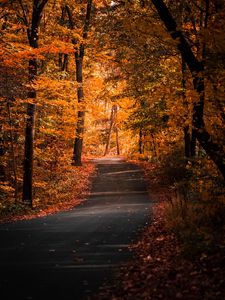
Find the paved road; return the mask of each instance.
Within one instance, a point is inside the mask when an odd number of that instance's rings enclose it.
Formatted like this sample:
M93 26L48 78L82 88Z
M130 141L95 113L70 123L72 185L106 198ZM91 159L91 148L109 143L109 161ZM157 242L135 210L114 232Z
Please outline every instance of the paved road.
M88 200L72 210L49 216L26 221L20 221L13 223L0 225L0 300L37 299L59 299L64 300L71 299L75 300L82 299L95 292L105 279L110 280L114 271L132 257L127 245L137 238L138 232L146 225L151 205L146 189L142 171L137 166L118 159L97 159L98 176L94 180L92 192Z

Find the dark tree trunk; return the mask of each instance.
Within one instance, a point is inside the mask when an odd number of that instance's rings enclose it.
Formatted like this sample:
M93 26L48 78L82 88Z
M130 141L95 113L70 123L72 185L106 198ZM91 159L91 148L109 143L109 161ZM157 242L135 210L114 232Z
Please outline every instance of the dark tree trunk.
M33 103L29 103L27 106L27 114L25 134L25 143L24 164L23 187L23 201L27 202L31 207L33 202L33 153L34 141L35 121L35 117L36 105ZM33 7L31 27L28 27L27 32L29 43L32 48L38 48L38 31L40 24L44 7L48 0L33 0ZM31 59L29 62L29 81L32 82L36 78L37 74L37 67L38 69L37 59ZM31 90L27 96L35 101L36 97L36 90Z
M10 129L10 137L11 151L12 155L13 169L14 181L14 185L15 193L14 191L15 203L19 202L18 201L18 185L17 172L17 168L15 152L14 146L13 129L12 131L13 125L11 114L10 103L8 100L7 103L8 117Z
M116 139L117 151L117 155L120 155L119 139L118 128L116 125L115 129L116 135Z
M188 66L192 74L197 74L202 71L204 70L204 68L202 62L199 62L193 53L190 46L188 42L185 38L182 32L178 28L177 30L177 25L175 21L169 11L163 0L151 0L154 5L161 19L164 23L168 31L173 39L177 41L177 47L181 54L184 60Z
M190 142L190 157L195 157L196 155L196 147L197 141L196 130L194 129L192 129L192 133L190 137L191 137Z
M189 158L191 156L190 153L190 143L191 143L189 130L189 126L185 126L184 129L184 153L186 158Z
M72 20L72 15L70 9L68 5L64 5L66 6L62 6L61 13L61 17L59 21L60 25L65 24L66 16L67 15L69 16L69 20L71 29L75 28ZM69 55L65 53L59 53L58 58L58 63L60 71L68 71L68 61ZM72 26L71 24L72 22Z
M85 51L85 47L84 43L81 43L79 50L75 51L76 78L78 85L77 92L78 106L79 108L77 114L77 122L75 132L75 136L73 153L72 164L76 166L82 166L82 160L83 138L85 118L84 96L83 89L83 62ZM85 19L83 31L83 40L87 39L90 24L92 4L92 0L88 0ZM69 6L66 4L62 11L62 18L65 19L65 13L67 13L69 21L70 27L72 29L76 28L73 19L72 13ZM72 41L74 45L78 42L74 38ZM65 68L66 61L64 56L64 66ZM67 59L68 61L68 56ZM83 103L83 108L82 106Z
M140 128L139 131L139 154L143 154L143 140L142 142L143 137L142 128Z
M26 121L25 138L25 145L24 162L24 166L23 187L23 201L27 202L30 206L32 206L33 198L33 147L34 141L35 119L35 115L36 105L34 104L28 104L27 107L27 117Z
M185 157L189 158L191 156L190 154L191 142L191 138L190 134L189 125L186 125L183 130L184 130L184 151ZM186 110L188 109L188 105L186 97L186 64L183 58L182 59L182 88L184 107L185 105ZM185 118L187 118L187 115L185 115Z
M76 135L77 135L75 139L74 146L74 154L73 152L74 158L74 162L73 162L75 166L81 166L82 164L81 158L82 156L83 140L84 126L84 122L85 112L83 111L78 111L78 119L76 131Z
M63 62L63 55L64 54L60 53L58 55L58 62L59 70L61 71L62 70Z
M173 39L177 41L177 47L180 52L190 71L192 75L193 80L193 84L195 89L199 95L199 101L194 105L193 120L194 132L200 144L219 169L225 179L225 157L223 147L224 146L214 142L213 143L212 138L206 129L203 118L204 104L204 79L201 73L204 71L204 67L203 62L199 62L193 53L191 47L185 38L182 32L178 29L175 21L169 11L163 0L151 0L156 9L161 19L164 23L168 31Z
M83 87L83 62L85 49L85 45L82 43L79 50L75 52L76 74L76 80L79 85L77 89L78 107L79 107L77 115L78 119L75 132L75 136L73 156L73 160L72 164L76 166L81 166L82 164L83 137L84 130L85 116L84 98ZM88 0L85 20L83 32L83 39L85 40L87 39L90 23L92 4L92 0ZM70 21L71 27L74 27L70 10L69 10L67 6L68 14ZM83 108L82 106L83 103Z
M68 72L68 64L69 58L68 54L64 54L64 58L62 66L62 70Z
M80 57L79 53L75 52L76 72L76 80L80 86L78 86L77 91L78 106L79 108L77 114L77 119L78 119L75 132L74 150L73 153L73 164L76 166L81 166L82 164L82 158L83 138L84 128L85 116L85 112L83 107L81 111L79 105L82 105L84 99L83 86L82 87L83 79L83 57Z
M190 157L194 157L196 153L196 137L195 130L191 130L190 126L188 125L187 124L184 128L184 151L185 157L189 158ZM188 109L188 105L186 97L186 64L183 58L182 59L182 80L183 98L184 105L186 109L187 111ZM188 115L185 115L185 118L188 118ZM192 122L193 124L193 119Z
M3 127L4 126L0 125L0 157L3 157L4 156L6 152L6 148L4 142L4 134ZM6 177L5 166L1 159L0 161L0 180L1 182L5 182L6 181Z

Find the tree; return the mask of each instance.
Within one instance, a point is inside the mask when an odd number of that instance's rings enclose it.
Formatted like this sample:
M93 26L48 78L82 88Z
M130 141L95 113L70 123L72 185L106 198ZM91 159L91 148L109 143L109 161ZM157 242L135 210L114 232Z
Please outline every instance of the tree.
M82 166L82 159L83 137L84 132L85 112L84 90L83 85L83 65L85 53L85 49L90 25L92 5L92 0L87 0L86 13L83 26L81 39L80 43L76 38L72 38L72 43L74 44L75 54L74 52L75 60L76 73L77 91L78 109L77 114L77 122L75 132L75 136L73 153L72 164L76 166ZM67 14L69 27L72 31L79 26L74 22L74 18L73 13L69 5L62 6L62 20L65 21L65 14ZM59 60L59 64L62 69L66 69L65 68L67 64L68 57L64 55L64 62L62 62L62 55L60 52Z
M31 101L27 106L27 114L25 134L25 144L24 165L23 188L23 200L32 206L33 196L32 190L33 188L33 156L35 121L35 115L36 107L35 100L37 95L35 89L31 88L27 97L31 99ZM30 24L29 23L26 10L23 4L22 0L19 0L23 13L23 20L27 28L27 36L29 44L32 48L37 49L38 47L39 34L38 33L43 11L46 4L47 4L48 0L33 0L32 16ZM31 86L37 76L38 72L38 65L37 58L33 58L29 60L29 79Z
M183 59L186 63L192 75L193 81L193 85L195 89L199 96L199 100L197 102L194 106L193 119L193 124L195 133L198 140L200 144L217 166L225 179L225 158L224 153L223 146L218 143L214 142L211 136L205 127L205 123L203 118L204 110L204 95L205 89L203 71L204 73L204 62L197 59L194 54L188 42L181 31L179 30L175 20L173 18L163 0L151 0L156 9L161 19L164 23L173 40L177 41L177 47L180 52Z
M87 39L90 24L92 5L92 0L88 0L87 4L86 13L83 29L83 41L80 45L79 49L75 51L76 74L76 80L78 84L77 93L78 102L79 108L77 114L77 123L76 127L75 136L73 156L73 164L76 166L81 166L82 162L81 159L82 159L83 137L84 132L85 110L84 98L83 85L83 63L85 52L85 43Z
M16 190L15 176L18 180L18 199L22 198L22 191L24 186L24 196L28 187L31 186L32 200L33 206L39 205L45 198L44 193L49 195L49 201L52 197L56 202L62 195L56 191L61 188L62 173L70 172L71 150L73 143L73 136L74 123L77 122L76 113L78 106L75 100L77 85L74 81L75 74L75 62L73 58L75 50L78 50L82 36L80 32L80 25L83 21L80 12L74 10L79 29L70 30L67 13L62 21L60 14L61 6L65 7L65 1L48 1L41 12L43 2L22 1L6 1L0 8L0 22L2 54L0 61L1 73L1 91L0 95L1 105L1 158L1 177L0 190L6 192L2 198L4 202L11 203ZM26 138L26 160L24 164L25 170L22 169L24 147L23 143L25 138L22 128L26 127L25 134L29 133ZM38 26L37 34L40 32L41 36L37 41L32 30L35 26L35 21ZM34 126L35 116L35 140L30 129ZM60 54L62 54L63 60L62 66L58 65ZM27 106L33 109L28 117L27 113ZM14 160L16 164L18 176L15 175ZM78 5L81 12L84 7L83 3ZM74 8L72 0L66 3ZM76 46L72 42L73 37L77 39ZM8 111L7 104L10 100L10 111ZM31 202L26 195L26 202ZM12 153L15 152L15 161ZM22 180L24 174L24 185ZM36 11L36 21L34 16Z
M104 154L105 157L108 154L109 150L110 142L113 129L114 131L115 129L116 137L116 141L117 155L121 154L120 153L119 146L118 129L116 124L117 112L117 105L114 104L112 107L111 111L110 122L109 130L107 139L106 146Z

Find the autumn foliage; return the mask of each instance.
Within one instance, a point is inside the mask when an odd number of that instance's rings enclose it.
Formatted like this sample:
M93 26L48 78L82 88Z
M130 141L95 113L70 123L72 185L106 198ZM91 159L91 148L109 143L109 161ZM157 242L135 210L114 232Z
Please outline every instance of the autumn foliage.
M1 115L0 156L1 206L3 210L14 203L20 203L21 199L35 207L39 203L45 203L46 198L60 199L68 188L63 182L71 183L72 165L82 165L82 155L91 157L107 154L121 154L132 158L162 164L175 198L189 203L194 199L224 203L223 194L224 170L224 53L225 49L224 36L224 1L134 1L130 2L116 1L75 1L19 0L17 1L2 1L0 8L1 52ZM75 173L81 176L87 167L76 168ZM75 190L79 185L79 180L76 181Z

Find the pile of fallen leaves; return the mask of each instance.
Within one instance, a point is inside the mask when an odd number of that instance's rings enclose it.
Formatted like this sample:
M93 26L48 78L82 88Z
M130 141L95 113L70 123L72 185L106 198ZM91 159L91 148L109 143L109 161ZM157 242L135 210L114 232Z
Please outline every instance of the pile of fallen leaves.
M199 300L225 300L225 270L223 266L225 265L225 257L224 248L218 248L215 252L210 254L202 253L194 257L184 257L181 245L176 237L173 233L167 231L164 221L164 203L157 203L154 208L154 218L152 223L147 229L142 238L136 245L132 246L132 249L135 253L136 259L129 265L123 268L115 279L113 286L107 286L102 289L96 299L111 299L115 300L134 299L153 299L164 299L172 300L176 299Z

